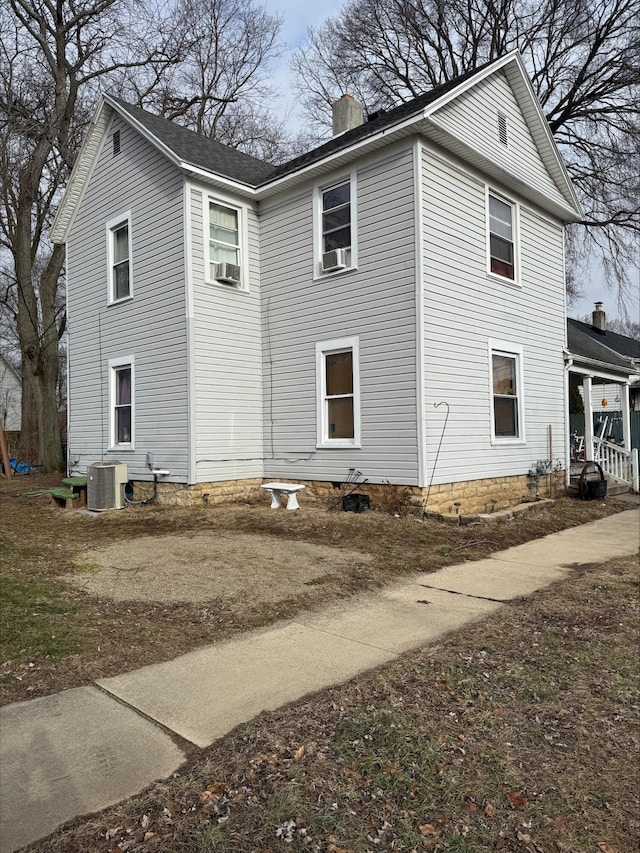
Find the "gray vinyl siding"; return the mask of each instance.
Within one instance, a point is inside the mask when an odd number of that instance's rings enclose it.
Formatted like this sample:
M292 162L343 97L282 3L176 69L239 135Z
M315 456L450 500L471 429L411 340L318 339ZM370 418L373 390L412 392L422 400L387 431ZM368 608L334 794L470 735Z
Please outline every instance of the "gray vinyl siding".
M524 116L504 73L500 72L481 82L436 113L435 122L476 150L480 151L518 178L557 202L566 204L567 202L546 169ZM498 113L506 116L508 142L506 146L500 142L498 132Z
M106 138L73 224L68 243L69 373L69 458L77 471L100 459L117 459L128 464L131 478L150 478L145 455L153 451L155 467L172 471L168 481L183 481L187 473L187 449L188 429L183 217L183 181L181 172L118 116ZM135 359L135 450L109 449L109 360L131 356ZM133 299L117 304L107 305L107 248L106 221L130 210L131 224ZM120 129L121 153L113 157L111 131Z
M522 203L520 210L521 287L486 274L485 183L480 176L466 171L425 149L423 155L424 302L424 390L427 482L441 483L525 474L537 460L548 458L548 425L552 428L554 455L564 459L563 348L565 331L562 226ZM523 347L525 445L492 445L488 345L490 338ZM436 453L443 432L446 406L434 407L443 401L449 404L449 417L435 471Z
M356 187L358 270L313 278L313 207L314 189L311 185L265 204L261 212L261 246L265 440L265 477L343 481L353 467L371 482L417 483L415 264L415 215L412 147L408 142L358 166ZM357 336L360 356L361 448L317 448L316 342ZM326 174L324 187L345 173Z
M262 374L260 308L260 282L258 248L259 230L256 212L245 205L241 212L247 223L248 246L243 247L243 265L247 264L243 290L206 281L207 252L206 209L209 197L224 203L230 201L202 187L190 186L189 191L193 303L194 411L196 431L196 482L205 482L263 476Z

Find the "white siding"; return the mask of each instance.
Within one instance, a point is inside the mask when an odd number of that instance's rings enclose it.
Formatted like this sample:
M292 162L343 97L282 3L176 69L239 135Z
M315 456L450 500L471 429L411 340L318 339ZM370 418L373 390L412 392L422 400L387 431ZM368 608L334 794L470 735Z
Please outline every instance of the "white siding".
M128 464L131 478L150 477L145 461L147 452L154 452L156 467L172 471L168 481L184 480L187 470L187 381L183 219L182 213L183 183L181 173L120 118L116 118L111 131L120 129L121 153L113 157L110 132L107 136L87 190L72 227L68 244L69 373L69 457L76 470L83 470L95 460L115 458ZM127 356L135 357L135 451L109 451L109 400L108 361ZM107 305L107 258L106 221L131 210L132 268L134 298L119 304Z
M19 431L21 427L21 410L22 390L20 377L7 361L0 354L0 422L6 431Z
M209 196L225 203L225 198L193 185L189 188L190 210L190 232L194 318L193 325L195 413L196 435L196 482L202 482L263 476L262 422L262 377L260 311L260 280L258 262L258 221L255 213L250 207L242 210L248 224L244 235L249 244L244 253L249 265L246 291L205 281L206 257L205 214Z
M518 103L504 73L500 72L479 83L471 89L437 112L434 118L435 122L467 145L489 157L517 178L538 190L546 196L563 204L567 202L546 169ZM498 132L498 112L506 116L508 142L506 146L500 142Z
M261 251L264 360L265 476L272 478L294 478L343 481L351 467L360 471L370 482L417 483L416 347L415 292L415 217L412 148L406 143L360 165L357 171L357 213L358 269L353 271L313 279L313 187L309 185L286 197L270 201L261 212ZM360 342L361 448L316 448L316 383L315 346L317 342L357 336ZM323 186L344 174L326 175Z
M552 427L554 455L564 459L563 346L565 336L562 225L542 217L523 204L520 209L521 288L486 273L485 184L481 177L465 172L426 149L423 153L425 308L424 324L425 352L424 374L427 451L427 482L438 483L525 474L536 460L548 458L548 425ZM491 445L491 428L488 343L493 338L523 347L524 398L526 445ZM433 408L440 400L449 403L450 414L434 476L435 457L444 424L446 407Z

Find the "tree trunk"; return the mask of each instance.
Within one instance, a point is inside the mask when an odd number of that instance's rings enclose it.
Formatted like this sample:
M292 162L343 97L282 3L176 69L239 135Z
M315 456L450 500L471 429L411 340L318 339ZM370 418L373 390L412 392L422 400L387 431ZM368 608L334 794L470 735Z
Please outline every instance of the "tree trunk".
M22 412L22 429L25 453L37 453L37 457L29 460L40 466L43 472L64 471L56 397L58 370L58 331L55 318L55 296L52 292L52 281L57 282L64 256L63 247L56 247L40 279L40 306L33 282L30 205L26 204L18 210L14 255L18 292L18 309L17 324L22 360L23 393Z

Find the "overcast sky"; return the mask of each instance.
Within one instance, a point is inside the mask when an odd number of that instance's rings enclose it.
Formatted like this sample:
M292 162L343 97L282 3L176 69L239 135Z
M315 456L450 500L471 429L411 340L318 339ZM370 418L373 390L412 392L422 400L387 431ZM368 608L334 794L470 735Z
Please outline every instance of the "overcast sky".
M304 41L308 26L316 26L324 21L327 17L335 15L343 4L343 0L320 0L314 3L307 0L266 0L265 6L271 14L281 14L284 18L284 23L280 38L287 43L288 50L279 63L274 81L281 93L279 108L284 114L288 109L295 109L296 96L291 87L288 69L289 54ZM596 301L602 301L608 316L612 318L618 316L615 293L609 292L603 285L600 276L596 270L591 277L591 281L585 284L582 298L568 309L569 315L575 317L590 314ZM634 276L634 302L628 306L631 319L637 322L640 315L640 270L636 269Z

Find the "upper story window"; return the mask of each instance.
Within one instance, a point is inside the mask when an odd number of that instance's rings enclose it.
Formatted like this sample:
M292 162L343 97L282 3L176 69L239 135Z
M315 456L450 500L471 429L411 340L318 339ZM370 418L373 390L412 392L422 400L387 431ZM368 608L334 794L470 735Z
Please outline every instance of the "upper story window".
M209 277L211 281L216 281L235 286L240 286L242 281L240 231L240 211L236 208L229 207L214 201L209 201Z
M133 293L132 284L131 215L129 212L107 221L108 261L109 303L117 302L131 297Z
M488 194L489 272L515 281L517 277L517 244L516 240L517 232L517 212L516 205L490 191Z
M524 435L522 356L522 348L516 345L500 342L490 342L491 407L492 411L492 432L491 437L493 443L507 442L515 440L524 441Z
M317 443L319 447L352 447L360 445L359 363L359 352L358 337L323 342L316 344L318 401L318 428Z
M336 183L318 188L316 195L316 260L320 274L329 273L354 267L356 263L355 230L355 174Z

